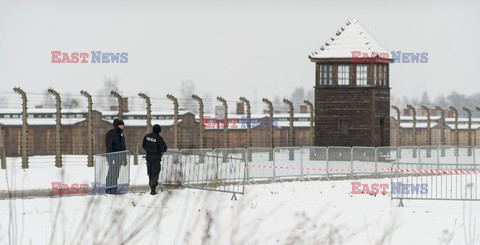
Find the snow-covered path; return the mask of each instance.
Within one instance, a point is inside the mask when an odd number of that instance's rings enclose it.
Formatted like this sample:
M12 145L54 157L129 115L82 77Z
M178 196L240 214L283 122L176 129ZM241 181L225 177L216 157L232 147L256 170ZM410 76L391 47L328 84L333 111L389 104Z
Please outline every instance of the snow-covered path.
M131 244L153 243L172 244L449 244L465 244L474 238L479 242L479 232L480 202L442 201L404 201L405 207L398 208L398 200L391 201L389 195L351 195L351 181L309 181L247 186L245 196L239 196L238 201L231 201L229 194L187 189L164 192L156 196L152 196L140 193L131 193L121 196L76 196L72 197L27 199L12 201L4 200L0 202L0 243L4 244L11 238L22 244L48 244L53 238L54 244L117 244L124 242ZM363 183L390 183L389 178L378 180L362 180Z

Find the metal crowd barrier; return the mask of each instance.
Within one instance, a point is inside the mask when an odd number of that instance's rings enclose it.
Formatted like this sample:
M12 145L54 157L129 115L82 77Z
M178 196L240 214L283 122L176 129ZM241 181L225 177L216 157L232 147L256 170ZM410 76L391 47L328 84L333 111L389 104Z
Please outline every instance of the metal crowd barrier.
M117 152L103 154L99 154L95 155L94 160L94 185L92 186L93 192L98 194L105 193L126 193L129 187L130 179L130 155L129 151L123 151Z
M190 188L221 192L232 193L232 199L236 199L236 194L244 194L246 169L245 159L239 158L230 157L225 151L215 154L207 151L194 151L190 150L184 151L179 152L171 151L166 152L162 158L162 169L159 181L160 185L165 185L170 184L179 185L186 188Z
M468 147L432 146L403 146L401 147L288 147L266 148L251 148L193 149L187 149L179 151L168 151L164 156L160 178L160 182L164 184L181 185L187 187L217 190L225 187L225 183L235 183L241 191L235 191L224 189L223 191L235 193L243 193L243 187L236 184L249 184L293 180L305 180L341 178L378 177L390 177L392 173L392 164L412 164L413 169L430 169L432 165L440 166L444 165L453 166L471 165L476 170L476 155L480 153L480 148ZM229 174L231 169L233 173L241 175L236 176Z
M400 206L403 206L403 199L428 200L453 200L476 201L480 201L480 172L474 164L460 164L426 163L419 164L417 163L394 163L392 166L391 189L391 199L400 199Z
M422 168L422 164L467 164L476 165L476 154L480 154L480 149L472 147L464 147L436 146L371 147L318 147L309 146L303 147L251 148L247 148L247 183L255 183L268 181L272 182L290 180L331 179L335 177L346 178L369 177L390 177L391 173L391 167L393 163L420 164L417 168Z

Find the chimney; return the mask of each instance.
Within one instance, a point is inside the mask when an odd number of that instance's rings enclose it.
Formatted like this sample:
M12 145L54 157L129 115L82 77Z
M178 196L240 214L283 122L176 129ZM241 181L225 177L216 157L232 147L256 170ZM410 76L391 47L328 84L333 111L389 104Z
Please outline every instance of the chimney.
M237 115L241 115L245 114L244 107L244 103L242 102L237 102L236 113Z
M446 112L446 115L444 115L448 118L454 118L455 116L455 114L453 110L448 109Z
M421 116L427 116L429 109L420 108L420 112Z
M123 112L127 112L129 111L128 108L128 97L122 97L122 103L123 109L122 107L123 111Z
M307 105L300 105L300 113L308 113L308 109Z
M411 116L411 110L407 108L405 108L403 112L403 115L406 116Z

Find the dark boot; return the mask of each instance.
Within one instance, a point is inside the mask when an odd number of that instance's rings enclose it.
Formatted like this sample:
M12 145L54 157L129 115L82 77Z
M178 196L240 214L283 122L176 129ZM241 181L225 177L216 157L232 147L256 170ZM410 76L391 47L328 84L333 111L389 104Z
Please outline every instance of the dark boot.
M151 190L150 195L156 195L157 194L156 189L156 187L151 187Z

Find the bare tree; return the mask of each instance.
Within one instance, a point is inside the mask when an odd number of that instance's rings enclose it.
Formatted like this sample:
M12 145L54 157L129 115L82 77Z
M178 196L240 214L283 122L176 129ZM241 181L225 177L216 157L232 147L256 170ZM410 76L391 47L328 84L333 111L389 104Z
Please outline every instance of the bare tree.
M46 91L45 90L42 101L40 106L44 108L55 108L55 100L52 95L51 95Z
M215 101L214 99L211 93L212 92L205 92L203 96L203 100L205 105L204 108L206 114L213 113L214 113L214 103L217 103L216 99Z
M191 96L196 93L195 92L195 85L193 81L191 80L185 80L181 82L180 93L180 98L182 106L187 110L195 113L199 113L198 112L197 104L193 101Z
M314 88L312 87L308 88L310 89L306 89L305 95L306 99L310 101L314 101Z
M425 91L424 91L421 98L420 103L422 105L430 106L431 104L431 102L427 92Z
M99 98L97 104L96 102L96 107L102 110L108 111L112 109L110 108L117 105L117 103L116 99L111 96L110 94L112 90L121 93L118 88L118 79L116 78L105 78L103 87L98 93Z
M305 91L303 87L296 87L292 93L291 98L290 98L295 107L298 107L304 103L302 102L306 99L305 96Z
M66 109L78 108L80 105L80 101L76 98L74 98L72 94L70 92L66 92L64 96L62 96L62 107Z

